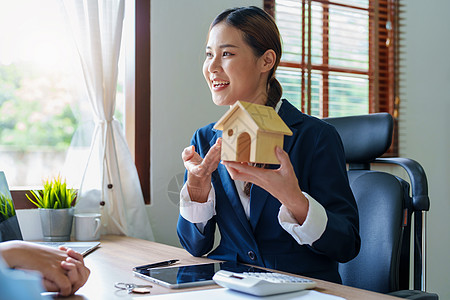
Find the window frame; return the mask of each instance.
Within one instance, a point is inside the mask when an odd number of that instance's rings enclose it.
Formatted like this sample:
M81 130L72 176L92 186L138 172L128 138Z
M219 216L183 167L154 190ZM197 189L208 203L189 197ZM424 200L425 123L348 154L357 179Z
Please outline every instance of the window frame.
M134 136L131 139L134 143L131 148L134 153L135 163L140 182L145 204L150 204L150 117L151 115L150 100L150 4L151 0L135 0L135 45L134 58L127 61L134 61L134 77L131 83L134 87L134 99L130 98L126 101L134 101L134 111L131 113L135 120L132 120L134 129L129 132ZM11 187L11 194L15 204L16 209L22 209L37 208L26 198L26 194L32 188L17 188Z
M151 128L151 118L150 53L150 0L135 0L135 74L134 85L135 91L134 100L134 153L135 163L140 181L145 204L150 204L151 191L150 186L150 156L151 142L150 138ZM388 17L391 18L392 30L386 30L386 19L379 22L370 22L371 30L378 28L372 36L370 43L379 45L374 50L374 57L384 56L383 64L377 64L377 68L368 70L376 79L380 78L379 74L388 73L388 82L373 82L369 88L369 94L372 93L372 99L369 103L370 113L377 112L388 112L394 117L394 129L393 142L386 156L398 156L398 123L400 99L398 94L399 88L398 54L399 26L398 18L399 8L399 0L370 0L371 6L369 10L375 14L380 11L388 11ZM11 193L17 209L34 207L26 198L25 193L30 189L20 190L11 189ZM275 0L264 0L264 9L273 16L275 11ZM387 47L379 40L391 38L391 46ZM332 3L332 1L322 0L313 0L324 3ZM289 63L283 63L279 66L287 65ZM305 2L310 0L300 0Z
M304 74L309 70L322 70L322 98L320 102L321 113L322 117L328 117L328 97L329 93L328 84L328 73L335 71L365 75L369 76L369 97L368 101L369 113L386 112L390 113L394 119L394 131L392 145L384 156L398 156L398 136L399 98L399 41L399 0L369 0L368 14L369 18L369 70L365 72L347 68L328 66L328 55L327 38L323 40L323 64L312 64L304 54L301 63L285 61L280 61L280 67L295 69ZM356 9L362 9L351 5L343 4L327 0L300 0L304 9L307 4L314 2L323 6L323 21L322 32L323 36L327 36L329 6L334 5ZM301 76L302 83L301 92L301 110L311 115L311 97L305 94L304 76ZM275 19L275 0L264 0L264 9ZM307 29L305 25L302 29L304 38ZM387 22L391 22L391 28L387 29ZM307 82L311 83L310 77Z
M150 168L151 142L150 138L151 126L151 81L150 69L151 65L150 56L150 12L151 8L150 6L151 0L135 0L135 97L134 101L135 105L135 128L134 139L135 143L134 152L135 162L140 182L145 204L150 204Z

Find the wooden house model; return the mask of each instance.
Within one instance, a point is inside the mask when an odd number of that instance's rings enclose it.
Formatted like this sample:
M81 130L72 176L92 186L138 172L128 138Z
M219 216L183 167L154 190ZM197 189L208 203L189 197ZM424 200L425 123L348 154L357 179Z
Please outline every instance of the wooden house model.
M217 122L214 127L215 129L222 130L222 142L221 159L225 161L251 162L256 163L279 164L275 154L275 146L283 147L284 135L292 135L292 131L287 126L272 107L246 102L237 101Z

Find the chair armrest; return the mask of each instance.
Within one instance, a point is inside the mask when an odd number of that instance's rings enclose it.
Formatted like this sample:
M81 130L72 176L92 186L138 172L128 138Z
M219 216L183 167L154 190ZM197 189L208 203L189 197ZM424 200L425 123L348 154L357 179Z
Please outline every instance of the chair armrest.
M420 164L416 161L412 159L406 158L394 157L396 158L378 158L372 163L394 164L402 167L407 173L410 179L412 194L412 203L414 211L428 211L430 206L430 201L428 195L428 187L426 175L424 170Z
M400 290L402 291L397 291L389 293L387 294L389 295L401 298L415 300L437 300L439 299L438 295L434 293L430 293L422 291L414 290Z
M406 158L394 157L396 158L378 158L372 163L393 164L402 167L407 173L410 179L412 194L412 207L414 211L420 213L415 216L414 227L414 274L413 279L414 285L414 289L425 291L426 287L426 226L425 212L429 210L430 204L428 193L427 178L424 170L420 164L414 160ZM417 299L436 299L426 297L422 298L418 297ZM430 297L434 297L433 293ZM417 298L409 298L413 300Z

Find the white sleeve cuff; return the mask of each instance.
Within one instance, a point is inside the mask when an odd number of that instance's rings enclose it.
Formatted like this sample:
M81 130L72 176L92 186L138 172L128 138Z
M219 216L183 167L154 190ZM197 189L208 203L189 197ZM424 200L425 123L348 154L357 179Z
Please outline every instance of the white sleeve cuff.
M279 222L283 229L287 231L300 245L306 244L311 245L320 238L324 231L325 231L328 219L324 207L308 194L307 193L303 193L309 202L309 207L306 219L302 225L300 225L289 210L283 205L281 205L278 216Z
M192 223L206 223L210 219L216 214L215 209L215 191L212 185L209 193L207 202L203 203L196 202L191 200L189 194L186 184L185 183L180 192L180 214L183 218Z

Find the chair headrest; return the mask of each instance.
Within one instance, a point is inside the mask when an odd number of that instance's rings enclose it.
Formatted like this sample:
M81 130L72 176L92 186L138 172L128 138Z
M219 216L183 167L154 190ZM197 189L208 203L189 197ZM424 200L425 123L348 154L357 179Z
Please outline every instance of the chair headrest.
M388 113L376 113L366 115L330 118L323 119L334 126L337 130L342 140L344 148L347 163L365 163L370 162L384 154L390 146L392 141L393 127L393 117Z

